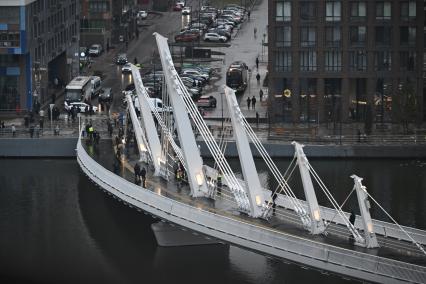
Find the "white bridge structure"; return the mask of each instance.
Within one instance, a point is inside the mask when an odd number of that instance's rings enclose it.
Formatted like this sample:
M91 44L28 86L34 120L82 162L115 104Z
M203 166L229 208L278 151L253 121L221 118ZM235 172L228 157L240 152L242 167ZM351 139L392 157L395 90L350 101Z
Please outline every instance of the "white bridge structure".
M233 133L238 151L242 177L237 177L224 155L226 144L212 135L175 69L166 38L155 32L163 73L163 110L151 105L138 69L132 66L132 74L136 89L136 95L127 94L128 119L125 128L132 129L136 137L139 158L131 160L127 158L121 161L126 169L132 170L135 162L141 162L151 170L145 187L112 172L95 157L87 152L80 137L77 146L77 158L82 171L95 183L105 191L127 204L163 221L152 226L159 245L180 245L218 243L228 243L310 267L367 281L383 283L426 283L426 231L399 225L369 194L360 177L353 175L354 187L350 193L356 192L360 213L354 220L342 208L348 198L341 205L337 202L309 162L303 151L303 145L293 141L295 152L294 158L286 172L281 173L240 111L233 89L224 88ZM262 187L252 154L252 148L260 153L278 185L274 192ZM305 198L297 198L288 181L297 167L300 172ZM196 135L203 139L214 159L214 167L204 164L197 143ZM370 215L370 206L376 206L387 214L391 222L375 220ZM182 186L174 180L177 166L184 168L186 180ZM316 193L320 189L333 207L326 207L318 204ZM136 112L134 102L138 103Z

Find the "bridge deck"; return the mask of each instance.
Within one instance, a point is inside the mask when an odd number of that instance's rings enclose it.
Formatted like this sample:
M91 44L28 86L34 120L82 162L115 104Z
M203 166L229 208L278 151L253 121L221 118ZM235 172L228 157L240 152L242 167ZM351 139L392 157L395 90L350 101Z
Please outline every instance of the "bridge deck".
M293 211L287 210L280 208L279 212L268 220L254 219L238 212L236 204L232 199L232 195L225 190L214 200L203 198L199 198L195 199L189 196L189 188L185 184L179 189L173 179L168 182L159 177L152 176L152 171L147 168L147 177L146 188L150 190L178 201L183 202L192 206L218 214L234 218L247 223L250 223L270 229L296 235L300 237L351 250L419 265L426 266L426 257L420 253L417 247L410 243L389 238L378 236L380 248L374 249L368 249L356 246L350 243L348 238L349 234L346 228L336 224L331 224L327 230L329 235L311 235L301 226L297 216ZM87 152L99 163L109 170L114 172L114 164L115 157L112 150L113 146L110 140L102 140L100 144L95 146L85 145ZM133 148L129 150L128 158L115 172L130 181L134 181L133 166L138 157Z

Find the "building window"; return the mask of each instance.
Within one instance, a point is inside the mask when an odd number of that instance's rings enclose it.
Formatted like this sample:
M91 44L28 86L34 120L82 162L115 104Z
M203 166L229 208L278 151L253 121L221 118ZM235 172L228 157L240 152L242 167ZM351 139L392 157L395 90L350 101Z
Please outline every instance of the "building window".
M20 34L19 32L11 31L0 31L0 47L19 47L20 45Z
M366 19L366 3L364 2L351 2L350 5L350 16L351 20L362 20Z
M400 27L400 44L403 45L411 45L409 46L415 45L416 41L416 27Z
M400 54L400 67L401 71L415 71L416 55L417 54L413 51L401 51Z
M341 42L341 30L340 26L327 26L325 29L326 46L329 47L336 47L340 46Z
M275 71L280 72L288 72L292 70L292 56L290 51L283 51L281 52L276 52L275 61Z
M316 45L316 28L314 27L301 27L301 46L304 47L311 47Z
M375 37L376 45L384 45L388 46L391 45L391 41L392 29L393 28L386 26L375 27Z
M375 55L375 69L378 71L390 71L391 69L391 52L389 51L377 51Z
M328 71L341 71L342 67L342 53L338 51L326 51L325 54L325 70Z
M333 22L340 21L341 19L341 2L326 2L326 21L329 22Z
M366 30L367 30L365 26L354 26L350 27L350 41L352 45L362 46L365 45L366 41Z
M305 21L309 21L317 19L316 18L316 2L300 2L300 19Z
M416 18L416 2L414 1L404 1L406 2L401 2L400 10L400 14L401 20L405 20L405 21Z
M276 27L276 46L279 47L290 47L291 45L291 27L289 26L279 26L281 27Z
M106 1L90 1L89 4L89 11L93 13L105 13L109 11L109 3Z
M316 71L317 69L317 56L316 51L304 51L300 52L300 70L303 71Z
M285 1L281 1L276 3L276 19L274 19L278 22L282 22L283 21L287 22L291 21L291 2Z
M349 58L350 70L353 71L366 71L367 69L367 52L363 50L358 50L360 51L351 51L349 54Z
M390 20L391 18L391 2L377 2L376 5L376 20Z

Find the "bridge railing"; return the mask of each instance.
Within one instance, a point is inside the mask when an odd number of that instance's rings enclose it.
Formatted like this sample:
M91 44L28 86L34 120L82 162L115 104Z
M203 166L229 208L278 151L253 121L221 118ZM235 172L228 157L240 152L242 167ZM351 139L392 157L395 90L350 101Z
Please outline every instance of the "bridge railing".
M282 232L275 229L236 219L231 217L232 215L219 214L205 210L201 207L194 207L161 195L161 189L146 190L114 174L103 167L88 155L79 140L77 146L77 157L82 170L99 186L115 195L122 200L158 217L179 225L219 239L253 249L261 252L288 259L322 269L327 269L337 273L346 274L353 277L378 282L396 283L400 281L406 281L416 283L426 283L426 271L425 267L350 250L318 242Z

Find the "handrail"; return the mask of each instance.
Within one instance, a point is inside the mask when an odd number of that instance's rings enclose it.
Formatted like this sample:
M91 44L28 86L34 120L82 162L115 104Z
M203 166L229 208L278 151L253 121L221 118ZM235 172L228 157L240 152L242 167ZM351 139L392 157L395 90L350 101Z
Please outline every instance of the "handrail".
M77 157L81 168L94 182L123 200L156 216L222 240L248 247L262 252L300 262L319 268L324 270L324 263L328 263L326 267L332 271L367 280L391 283L397 283L401 281L407 281L415 283L426 283L426 271L425 267L342 248L293 235L271 228L258 225L194 207L140 187L112 173L100 165L88 155L79 140L77 146Z

